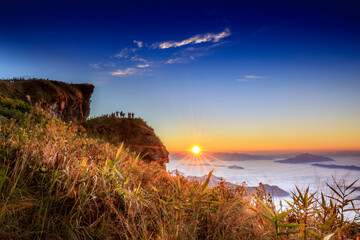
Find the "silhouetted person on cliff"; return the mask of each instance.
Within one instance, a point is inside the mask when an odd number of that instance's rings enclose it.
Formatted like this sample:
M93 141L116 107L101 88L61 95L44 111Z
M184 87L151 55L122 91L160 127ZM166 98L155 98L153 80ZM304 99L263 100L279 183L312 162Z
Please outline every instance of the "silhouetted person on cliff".
M128 113L128 118L131 118L131 113Z
M131 114L133 119L134 119L134 113Z

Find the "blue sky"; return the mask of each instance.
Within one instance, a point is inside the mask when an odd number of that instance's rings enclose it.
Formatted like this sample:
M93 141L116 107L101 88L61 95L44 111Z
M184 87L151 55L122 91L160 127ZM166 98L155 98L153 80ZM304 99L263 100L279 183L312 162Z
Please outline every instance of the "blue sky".
M4 0L0 4L0 77L40 77L76 83L85 82L92 83L96 86L92 104L91 117L119 110L130 111L143 118L151 125L170 150L180 150L196 143L210 150L335 149L360 149L360 57L360 3L356 1L276 1L188 1L172 3L159 1L33 1L29 2Z

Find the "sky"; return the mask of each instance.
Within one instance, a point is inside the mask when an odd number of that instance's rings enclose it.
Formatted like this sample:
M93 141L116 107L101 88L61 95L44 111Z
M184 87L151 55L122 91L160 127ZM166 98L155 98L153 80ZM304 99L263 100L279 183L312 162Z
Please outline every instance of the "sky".
M0 78L25 77L47 78L72 83L91 83L95 85L95 91L92 97L91 117L118 111L134 112L136 117L140 117L152 126L169 151L179 151L191 148L195 144L208 151L343 150L360 149L360 24L360 1L180 1L59 1L32 1L0 0Z

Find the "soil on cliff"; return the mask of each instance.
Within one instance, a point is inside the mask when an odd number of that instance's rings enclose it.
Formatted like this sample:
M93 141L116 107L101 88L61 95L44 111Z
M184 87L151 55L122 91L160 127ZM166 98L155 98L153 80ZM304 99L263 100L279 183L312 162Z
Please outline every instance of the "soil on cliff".
M149 162L158 162L163 165L169 161L169 154L165 147L157 136L152 128L148 126L146 122L139 118L132 119L126 118L120 118L112 116L102 116L88 120L82 123L85 128L87 133L94 137L103 139L106 141L115 145L120 145L123 141L126 148L127 147L133 152L139 153L142 159Z

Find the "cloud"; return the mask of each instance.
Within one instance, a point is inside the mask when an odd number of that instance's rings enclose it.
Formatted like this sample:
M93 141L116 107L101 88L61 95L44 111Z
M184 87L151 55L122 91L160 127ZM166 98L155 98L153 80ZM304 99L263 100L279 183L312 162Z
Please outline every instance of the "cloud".
M128 48L126 48L122 49L118 54L115 54L115 57L122 58L127 58L129 53L129 52Z
M135 47L134 45L125 47L118 53L109 57L112 58L119 58L118 62L114 59L106 63L93 63L89 65L96 69L103 68L111 68L113 69L107 72L113 76L128 76L136 74L142 74L148 72L152 72L148 69L159 67L166 64L173 64L188 63L201 57L212 53L211 49L227 43L229 41L224 41L223 39L231 35L229 28L225 28L222 32L216 33L208 33L196 35L181 41L174 41L156 42L152 44L148 44L142 41L134 40L131 42L137 46ZM162 51L162 49L166 49L168 48L176 48L174 51ZM122 68L120 64L126 64L127 68ZM202 45L197 45L201 43L209 43ZM147 54L150 52L157 53L155 54ZM178 47L185 46L182 48L178 48Z
M186 39L182 41L168 41L160 43L156 43L152 45L152 48L157 49L155 48L164 49L175 47L173 48L179 47L190 44L197 44L207 42L218 42L223 38L227 37L231 35L230 31L227 27L223 32L217 34L211 33L202 34L196 35L190 38Z
M101 64L105 67L115 67L115 64L113 62L108 62L110 63Z
M122 49L118 54L115 54L115 57L120 58L127 58L132 54L138 50L139 49L133 48L126 48Z
M139 64L137 65L136 66L136 67L141 68L146 68L150 66L149 64Z
M190 60L194 60L194 57L190 56L191 57L181 57L171 58L165 62L168 64L181 63L186 63L192 61Z
M135 61L147 63L147 60L141 57L137 56L133 56L131 59L131 61Z
M90 63L89 65L94 68L97 69L99 69L103 67L115 67L115 64L113 62L110 62L106 63Z
M138 41L134 40L133 42L140 48L144 47L143 46L143 42L142 41Z
M143 47L143 43L142 41L138 41L134 40L133 42L139 47L137 48L123 48L119 53L115 54L115 57L120 58L126 58L130 57L130 55L134 54L136 51Z
M90 63L89 65L94 68L97 69L99 69L100 68L100 64L102 63Z
M267 77L264 76L250 75L244 75L244 78L249 79L262 79Z
M123 70L120 69L116 71L111 73L111 75L117 76L121 76L132 75L138 72L138 69L132 68L127 68Z
M264 76L250 75L244 75L243 78L240 78L236 79L236 81L241 82L245 82L249 81L253 79L261 79L268 78Z

